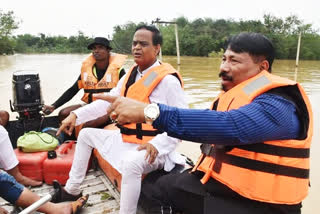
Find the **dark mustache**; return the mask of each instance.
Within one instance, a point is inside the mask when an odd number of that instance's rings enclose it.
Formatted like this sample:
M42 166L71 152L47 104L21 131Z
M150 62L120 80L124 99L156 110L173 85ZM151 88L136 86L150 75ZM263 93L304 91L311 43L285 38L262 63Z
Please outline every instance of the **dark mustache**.
M227 74L228 73L223 71L219 73L219 77L222 77L226 80L231 81L234 79L232 77L227 75Z

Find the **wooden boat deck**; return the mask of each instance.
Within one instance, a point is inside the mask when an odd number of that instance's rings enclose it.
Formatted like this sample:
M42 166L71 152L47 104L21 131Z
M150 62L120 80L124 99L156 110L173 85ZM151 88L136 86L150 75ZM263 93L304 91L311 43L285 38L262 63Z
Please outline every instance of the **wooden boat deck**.
M119 193L111 183L100 169L95 170L91 169L88 173L84 181L81 186L82 191L83 189L83 194L89 194L89 198L87 203L81 213L84 214L90 213L91 214L117 214L119 210L119 203L120 197ZM52 186L45 184L40 187L31 188L31 190L41 196L43 196L47 194L53 190ZM21 208L16 207L7 202L0 197L0 207L3 207L11 213L16 214L20 212Z

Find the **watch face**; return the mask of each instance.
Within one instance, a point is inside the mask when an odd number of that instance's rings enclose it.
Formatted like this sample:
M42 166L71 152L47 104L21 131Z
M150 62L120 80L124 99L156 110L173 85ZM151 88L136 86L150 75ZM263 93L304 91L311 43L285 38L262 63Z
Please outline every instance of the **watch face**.
M147 110L147 116L151 119L156 119L156 118L158 114L158 110L156 106L149 106L149 108Z
M159 115L159 108L157 104L151 103L153 104L149 104L145 109L145 113L144 111L146 119L153 120L155 120Z

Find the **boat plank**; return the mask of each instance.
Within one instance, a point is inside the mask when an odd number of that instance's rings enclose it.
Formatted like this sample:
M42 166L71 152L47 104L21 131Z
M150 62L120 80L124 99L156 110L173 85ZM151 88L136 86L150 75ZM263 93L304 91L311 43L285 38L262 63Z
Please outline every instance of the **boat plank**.
M111 183L100 169L95 170L89 170L87 174L85 179L80 188L82 189L84 194L89 194L89 198L87 203L81 213L82 214L88 214L86 213L95 214L107 213L113 214L117 214L119 210L119 194L114 188ZM53 187L50 185L44 184L40 187L34 187L29 189L36 193L40 196L43 196L53 191ZM8 211L13 214L17 214L21 209L12 205L1 198L0 199L0 206Z

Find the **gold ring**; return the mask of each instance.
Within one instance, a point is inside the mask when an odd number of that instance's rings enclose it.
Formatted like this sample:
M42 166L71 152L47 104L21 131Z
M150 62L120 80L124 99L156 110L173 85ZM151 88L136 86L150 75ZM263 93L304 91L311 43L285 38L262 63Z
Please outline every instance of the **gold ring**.
M114 111L112 111L110 115L110 119L113 120L115 120L117 117L117 113Z

